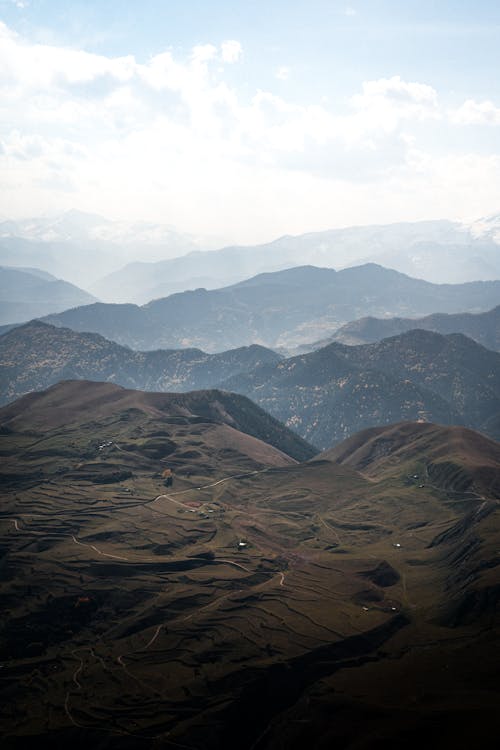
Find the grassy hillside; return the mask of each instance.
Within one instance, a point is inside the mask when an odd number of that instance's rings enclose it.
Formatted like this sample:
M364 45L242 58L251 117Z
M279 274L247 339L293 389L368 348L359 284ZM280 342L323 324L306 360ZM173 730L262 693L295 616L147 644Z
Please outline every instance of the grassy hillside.
M411 423L401 423L384 427L376 427L359 433L320 455L321 460L327 459L339 464L349 466L369 477L377 479L400 476L406 471L410 479L418 480L419 484L437 484L458 494L483 495L500 499L499 444L474 431L461 427L445 427L433 424ZM413 477L408 473L418 460L423 462L419 474Z
M239 432L245 400L211 392L184 395L142 394L108 384L65 383L0 409L3 496L0 525L3 622L0 627L0 712L6 748L70 745L76 750L96 746L106 750L119 747L261 748L340 747L373 747L373 738L386 747L463 747L474 741L483 746L498 730L496 662L491 657L498 645L498 580L500 516L490 485L461 487L445 471L438 482L420 479L423 470L450 456L459 466L461 446L476 445L476 456L499 473L499 446L464 431L450 444L450 432L434 426L398 425L386 431L387 452L379 450L384 434L359 436L332 453L299 465L277 449ZM374 470L368 478L346 463L369 455ZM173 486L164 487L164 470L173 471Z

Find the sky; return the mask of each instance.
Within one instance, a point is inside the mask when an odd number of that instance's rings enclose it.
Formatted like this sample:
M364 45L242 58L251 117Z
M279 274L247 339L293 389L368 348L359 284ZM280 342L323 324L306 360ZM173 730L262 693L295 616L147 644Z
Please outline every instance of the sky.
M500 4L497 0L353 0L349 3L338 0L156 0L0 0L0 217L13 219L78 209L117 219L145 220L168 224L185 233L241 243L263 242L277 236L354 225L441 218L467 221L500 211Z

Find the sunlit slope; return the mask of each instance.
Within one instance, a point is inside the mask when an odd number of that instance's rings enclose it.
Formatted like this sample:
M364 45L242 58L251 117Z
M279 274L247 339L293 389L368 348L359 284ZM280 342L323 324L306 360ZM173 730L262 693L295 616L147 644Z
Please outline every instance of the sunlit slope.
M477 432L461 427L454 426L448 427L425 423L403 423L395 425L369 429L356 434L339 445L321 454L321 457L353 468L367 476L375 479L401 475L420 461L422 467L419 479L423 483L431 481L451 491L484 493L491 497L500 498L500 455L498 443Z

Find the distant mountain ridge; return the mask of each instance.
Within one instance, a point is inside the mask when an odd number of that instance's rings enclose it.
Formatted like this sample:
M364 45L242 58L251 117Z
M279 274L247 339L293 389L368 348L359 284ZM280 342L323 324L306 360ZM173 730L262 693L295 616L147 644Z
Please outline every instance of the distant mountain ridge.
M350 345L355 345L374 342L414 329L424 329L443 334L456 333L461 333L490 349L500 352L500 305L485 313L457 313L453 314L437 313L421 318L395 318L383 319L371 317L362 318L344 325L329 337L310 345L303 345L304 352L323 347L334 341Z
M421 330L414 330L370 345L348 346L335 343L308 354L285 359L274 365L266 365L245 376L235 376L224 383L224 388L245 394L312 443L324 449L358 431L368 427L406 420L465 425L485 432L495 439L500 439L500 354L486 349L460 334L443 335Z
M43 217L13 221L0 222L0 238L17 237L29 240L47 242L80 242L107 241L115 243L136 243L152 244L162 242L171 242L173 238L180 239L181 237L172 226L143 221L113 221L98 215L75 210L70 210L61 215ZM193 241L187 242L183 236L186 247L193 250L198 245Z
M115 302L135 302L139 304L183 290L203 286L211 289L236 282L254 274L277 271L294 266L307 264L338 269L370 262L385 266L410 275L436 283L460 283L477 280L494 280L500 278L500 215L480 220L470 225L447 221L428 221L342 228L293 236L286 235L264 244L249 246L230 246L207 253L195 252L179 258L152 263L134 263L112 273L97 283L91 290L100 298Z
M63 215L0 223L0 253L4 263L38 267L79 284L92 285L90 291L98 297L110 302L143 304L150 300L201 286L212 289L231 284L262 272L271 272L299 265L309 264L337 269L372 262L436 283L460 283L477 280L500 279L500 214L480 219L470 224L441 220L348 227L293 236L286 235L260 245L232 245L212 250L217 245L213 239L194 237L178 232L171 226L147 222L113 221L78 211L70 211Z
M0 325L16 323L58 312L81 305L90 304L97 299L80 288L38 269L0 266Z
M282 357L271 350L255 345L211 355L196 349L164 350L145 352L134 351L107 340L98 334L78 333L66 328L58 328L39 321L32 321L24 326L20 326L0 337L0 403L6 403L28 392L44 389L62 380L77 379L111 382L125 387L151 391L186 391L210 388L231 376L253 370L260 365L278 362Z
M112 221L98 215L72 210L60 215L0 222L0 257L5 264L36 267L79 284L87 286L109 272L136 258L152 260L180 255L199 249L202 245L199 239L177 232L172 226L141 221ZM203 246L209 244L204 239Z
M321 448L327 448L359 430L378 425L408 420L464 425L482 430L495 438L500 438L500 354L486 349L460 334L442 335L422 330L413 330L371 345L351 346L335 343L306 355L285 359L271 350L256 345L210 355L198 350L136 352L109 341L96 334L81 333L35 321L0 336L0 388L2 401L7 402L27 392L43 389L61 380L76 379L105 381L142 389L182 392L215 387L245 395L311 443Z
M310 266L298 267L272 273L264 273L231 286L209 291L202 289L177 294L150 302L145 306L101 304L75 308L61 314L46 316L46 322L80 331L96 332L116 342L136 349L175 348L200 348L209 353L257 343L271 348L295 346L318 339L349 321L368 315L387 317L396 316L415 316L438 312L480 311L493 307L500 298L500 281L473 282L455 285L435 285L374 264L367 264L338 271Z

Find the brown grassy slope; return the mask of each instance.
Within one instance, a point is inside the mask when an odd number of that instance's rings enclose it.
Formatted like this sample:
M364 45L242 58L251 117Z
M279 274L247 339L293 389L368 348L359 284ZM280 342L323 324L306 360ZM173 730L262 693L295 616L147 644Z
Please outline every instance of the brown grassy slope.
M19 430L47 430L69 425L107 419L117 414L137 410L150 417L161 418L167 416L196 418L225 425L271 445L283 453L297 460L305 460L317 453L312 447L245 397L221 391L199 391L181 394L163 393L151 393L125 389L114 384L85 381L64 381L44 391L29 394L0 410L0 423L4 428ZM243 439L238 433L234 438L236 442ZM262 446L258 449L265 454L267 447L263 451Z
M460 426L444 426L427 423L404 422L384 427L368 429L356 434L339 445L321 454L321 458L349 466L372 478L380 479L409 470L416 461L423 463L423 474L419 477L422 481L433 482L437 485L459 490L469 489L495 497L500 497L500 444L475 431Z
M189 394L181 403L155 400L155 394L136 394L108 386L69 383L40 395L46 406L23 400L18 417L23 430L16 432L13 412L0 435L2 470L11 472L0 510L0 601L4 616L0 631L0 720L8 749L72 746L73 750L188 747L200 750L302 748L459 748L462 731L478 722L477 747L488 747L483 729L498 733L498 688L492 655L498 646L500 516L498 502L406 481L411 462L424 463L418 451L385 479L364 477L352 467L322 460L276 466L258 464L253 439L222 422L221 409L234 419L239 414L229 394ZM64 394L74 394L73 424L63 424ZM160 471L166 466L174 469L174 487L165 489ZM58 423L56 429L34 428L30 415L41 424ZM199 414L219 409L218 423Z

